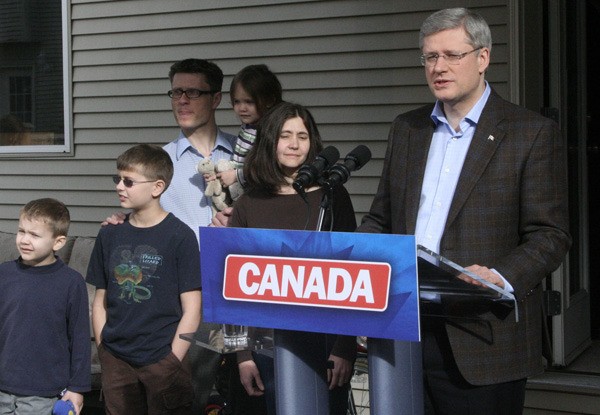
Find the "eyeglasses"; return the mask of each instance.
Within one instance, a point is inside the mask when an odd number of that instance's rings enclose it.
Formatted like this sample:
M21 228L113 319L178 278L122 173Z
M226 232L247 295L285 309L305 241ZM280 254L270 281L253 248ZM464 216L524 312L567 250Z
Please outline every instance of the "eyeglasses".
M113 181L117 186L122 180L125 187L130 188L136 184L147 183L155 182L158 180L138 181L134 181L128 178L124 178L117 175L113 176L112 179Z
M433 67L437 62L440 57L443 57L449 65L459 65L462 58L469 54L479 50L484 47L479 47L470 51L458 54L452 54L454 53L446 54L433 54L421 55L420 59L423 66L429 67Z
M188 99L197 99L202 96L206 94L213 94L219 91L208 91L197 89L192 88L187 90L179 89L170 90L166 93L171 99L175 100L179 99L185 94Z

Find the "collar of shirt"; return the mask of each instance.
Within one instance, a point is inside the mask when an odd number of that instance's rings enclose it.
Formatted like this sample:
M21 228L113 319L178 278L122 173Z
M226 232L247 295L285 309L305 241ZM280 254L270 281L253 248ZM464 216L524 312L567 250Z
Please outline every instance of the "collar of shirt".
M443 111L443 105L440 101L436 101L436 103L431 114L431 118L437 127L438 129L440 126L440 122L446 124L448 129L448 133L457 138L461 137L466 129L470 126L475 126L478 122L482 112L486 104L491 92L491 88L486 80L485 82L486 86L482 95L477 102L460 122L459 127L461 131L455 132L450 126Z
M436 125L429 150L427 162L420 197L415 234L418 243L427 247L435 252L439 252L445 226L450 208L465 159L476 128L477 123L492 89L486 84L486 89L476 104L462 120L459 124L460 131L455 131L448 123L439 100L432 111L431 117Z
M198 152L192 145L188 139L184 134L181 130L177 139L176 146L176 157L178 161L186 151L190 151L194 152L198 154ZM233 153L233 147L231 141L227 139L222 131L218 128L214 149L210 152L214 152L216 149L220 148L229 154Z

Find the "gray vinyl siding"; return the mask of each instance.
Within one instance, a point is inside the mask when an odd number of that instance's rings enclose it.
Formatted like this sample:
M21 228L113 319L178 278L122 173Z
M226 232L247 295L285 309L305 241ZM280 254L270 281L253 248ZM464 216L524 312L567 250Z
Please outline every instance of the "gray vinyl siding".
M419 60L418 31L423 18L442 7L470 6L482 13L491 25L494 43L488 79L503 96L509 98L509 26L509 0L432 1L369 0L300 1L236 0L136 0L116 1L72 0L71 9L73 156L33 159L0 159L0 230L14 230L19 207L31 199L50 196L60 199L70 207L72 218L71 235L95 235L102 219L119 208L110 176L114 174L116 157L129 146L142 142L164 144L178 135L166 93L169 88L167 72L173 62L190 56L214 60L225 72L224 91L228 91L232 75L248 64L265 63L278 75L284 88L284 98L308 106L314 115L326 144L335 145L343 156L358 144L367 144L374 158L347 183L359 219L368 210L379 181L390 123L397 114L432 101ZM237 133L239 125L231 108L227 92L216 115L219 125L228 132Z

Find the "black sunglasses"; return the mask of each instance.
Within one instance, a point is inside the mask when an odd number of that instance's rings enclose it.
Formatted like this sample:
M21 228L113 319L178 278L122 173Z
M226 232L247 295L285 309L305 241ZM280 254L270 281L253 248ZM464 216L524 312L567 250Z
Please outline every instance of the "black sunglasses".
M124 178L117 175L116 175L112 177L113 182L118 185L122 180L124 185L124 186L128 188L130 188L136 184L156 182L158 180L138 181L134 181L128 178Z

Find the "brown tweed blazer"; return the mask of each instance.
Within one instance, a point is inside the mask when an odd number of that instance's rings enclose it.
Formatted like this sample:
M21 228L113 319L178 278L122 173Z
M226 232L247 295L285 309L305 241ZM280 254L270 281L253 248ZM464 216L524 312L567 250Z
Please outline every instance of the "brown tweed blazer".
M519 323L515 323L514 314L500 316L489 310L474 310L466 305L453 305L469 316L476 314L486 319L458 318L446 319L446 326L453 354L460 370L467 381L475 385L498 383L523 378L543 370L541 347L541 281L559 266L569 248L567 184L565 144L555 123L548 119L504 100L493 90L480 118L461 173L441 242L441 254L464 266L477 264L496 269L513 285L519 305ZM433 106L429 105L396 117L392 125L380 185L369 213L363 219L359 232L414 234L424 172L434 127L430 116Z

